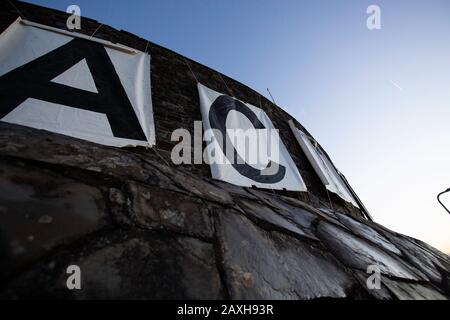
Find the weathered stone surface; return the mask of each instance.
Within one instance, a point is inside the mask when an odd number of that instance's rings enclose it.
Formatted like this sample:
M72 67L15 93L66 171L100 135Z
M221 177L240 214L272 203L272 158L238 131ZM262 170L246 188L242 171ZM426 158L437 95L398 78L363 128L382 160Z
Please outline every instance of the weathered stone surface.
M187 173L182 172L179 170L174 170L171 168L157 163L153 163L154 167L155 166L164 173L171 177L171 178L175 183L189 192L194 194L204 199L220 203L226 205L232 205L233 201L231 197L226 190L221 189L212 184L205 181L199 177L193 176Z
M280 197L270 193L252 189L247 190L256 197L267 207L269 207L287 219L293 222L302 228L311 229L311 226L315 219L319 218L331 221L328 216L325 215L318 210L300 200L294 198L283 196ZM338 223L338 220L332 222Z
M165 229L187 234L203 237L212 238L213 234L213 227L207 206L201 199L189 197L185 195L172 192L148 186L144 186L136 183L129 183L127 186L127 192L130 198L128 211L130 217L138 226L149 229Z
M375 265L379 267L380 271L384 274L396 277L412 280L428 280L425 276L413 268L400 259L388 253L366 241L337 226L323 222L322 221L318 226L318 231L317 235L320 239L336 257L349 267L365 271L371 265Z
M48 171L16 165L0 163L0 279L13 272L25 263L28 263L46 253L64 240L68 240L88 234L106 225L108 220L105 210L105 202L100 191L93 187L61 176Z
M246 200L240 199L238 202L239 206L245 214L247 216L256 223L266 229L271 230L278 230L289 233L295 236L299 236L307 238L311 240L319 240L307 229L302 229L298 227L294 224L279 215L267 206L261 205L256 202L250 200Z
M448 267L445 268L450 269L450 256L448 253L446 254L442 252L422 241L408 237L409 240L414 244L427 251L447 266Z
M319 210L328 217L333 219L337 221L338 221L338 219L335 213L337 211L326 208L320 207Z
M302 209L313 214L323 220L328 222L345 228L345 226L340 223L337 217L334 213L334 211L328 210L321 208L316 208L309 204L294 198L288 197L282 197L279 199L287 205L291 205L289 211L293 210L294 212L298 209Z
M110 188L108 193L109 207L110 212L114 223L119 225L122 227L135 225L135 222L131 220L131 218L128 212L130 204L130 200L121 189L114 188Z
M448 300L448 298L434 288L428 285L424 285L417 283L411 283L398 281L394 281L383 277L383 282L394 295L400 300Z
M288 211L278 211L282 216L291 221L302 228L312 232L313 228L313 223L318 219L320 219L320 217L313 213L302 208L300 208L289 206L289 207Z
M380 246L387 250L388 250L397 255L401 255L400 250L391 243L383 236L375 230L352 218L339 213L335 213L340 222L346 226L350 230L351 230L356 234L371 242Z
M373 222L366 221L365 224L379 233L382 234L402 252L405 260L425 274L431 280L435 283L442 285L447 288L450 288L450 283L449 279L450 275L450 257L443 253L419 240L411 238L388 229L383 226Z
M253 200L257 200L257 197L253 195L245 188L228 183L217 180L211 180L211 183L215 185L219 188L225 190L231 195L236 196Z
M328 197L324 187L295 140L287 123L292 117L253 90L215 71L143 39L82 17L82 33L125 45L141 50L147 47L151 56L152 96L157 148L112 148L65 136L0 122L0 229L0 296L11 298L123 298L150 299L181 298L191 299L252 298L306 299L325 298L428 299L439 298L450 293L450 258L420 241L408 238L364 219L362 212L332 194ZM212 180L208 164L175 166L170 162L170 152L175 143L169 140L174 129L184 128L193 133L193 122L201 119L196 82L186 61L202 83L223 93L230 89L238 99L261 107L269 115L306 183L309 192L266 191L243 188ZM29 20L65 29L67 14L11 0ZM367 264L377 264L388 277L381 291L369 291L365 285ZM75 263L81 266L83 274L83 291L70 293L65 287L66 267ZM6 27L19 16L9 1L0 1L0 30Z
M373 273L369 274L358 270L352 270L352 273L354 276L359 282L362 288L364 288L369 296L373 299L380 300L392 300L393 298L389 291L384 284L380 281L380 288L377 288L369 289L368 282L369 277L373 275Z
M444 260L436 257L430 252L416 245L407 238L403 236L398 235L398 236L387 234L391 240L404 254L410 263L423 272L431 280L436 283L440 283L447 280L442 277L441 272L445 272L448 276L449 274L450 265L446 264Z
M277 197L273 194L268 193L271 191L264 192L259 190L247 188L248 192L249 192L260 200L260 201L268 206L281 211L287 211L290 209L289 208L286 204L281 201L279 201Z
M58 134L11 124L0 122L0 153L7 156L43 162L44 163L75 168L127 180L131 179L163 188L178 191L180 190L164 175L134 154L120 149L103 146L97 144Z
M219 299L224 297L219 275L214 262L214 253L212 245L192 238L170 236L158 233L142 232L134 232L128 233L123 231L99 237L84 244L77 249L65 251L51 257L43 264L9 284L8 289L0 293L0 296L8 298L34 298L45 299L50 298L83 299ZM80 266L82 273L82 289L71 291L66 289L66 267L72 264Z
M349 276L332 256L296 239L277 232L267 232L257 227L243 216L227 211L219 215L217 226L223 267L226 281L231 299L310 299L327 297L332 298L345 298L355 284L353 279Z

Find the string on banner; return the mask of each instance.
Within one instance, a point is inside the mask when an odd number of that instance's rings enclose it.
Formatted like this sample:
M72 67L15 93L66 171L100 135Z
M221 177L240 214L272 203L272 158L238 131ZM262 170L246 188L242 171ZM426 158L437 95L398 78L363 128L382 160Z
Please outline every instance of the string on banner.
M9 0L7 0L12 7L14 8L21 18L26 19L24 20L28 20L16 6Z
M330 205L330 207L333 212L335 211L333 206L329 192L327 188L326 189L326 185L325 188L327 195Z
M262 107L262 103L261 94L257 93L257 94L259 98L259 105L262 110L264 110L263 105Z
M321 161L324 168L327 172L330 177L334 176L333 175L333 173L329 170L328 166L325 162L323 158L325 156L321 151L316 140L311 137L312 138L306 137L312 142L313 147L318 155L318 156ZM331 199L331 195L330 197L329 191L325 185L325 188L330 205L331 210L334 211L334 208Z
M165 160L167 159L164 159L164 157L162 157L158 151L158 149L156 145L151 149L153 149L158 157L169 167L171 167L169 163Z
M273 103L274 103L275 106L277 106L276 102L269 89L268 87L267 90L271 98Z
M218 72L219 75L222 81L227 89L228 93L232 96L234 96L233 92L232 92L226 83L221 73Z
M100 24L92 34L90 37L91 40L94 36L103 25L104 24Z
M184 56L182 57L185 63L189 69L192 75L193 76L197 83L199 83L198 79L192 69L185 57Z

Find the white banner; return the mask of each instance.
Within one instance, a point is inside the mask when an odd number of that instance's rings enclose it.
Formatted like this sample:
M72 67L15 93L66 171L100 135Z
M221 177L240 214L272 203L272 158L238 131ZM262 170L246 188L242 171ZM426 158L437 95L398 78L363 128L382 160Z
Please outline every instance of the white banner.
M155 135L151 97L150 74L150 56L146 53L98 39L49 27L18 19L0 35L0 117L2 121L50 131L75 137L110 146L153 146L155 142Z
M207 145L208 158L213 178L241 186L249 187L254 186L261 188L296 191L307 191L306 187L295 164L286 149L267 114L261 109L210 89L198 83L198 89L200 97L200 103Z
M360 208L348 189L335 168L326 155L322 153L316 142L311 140L306 134L296 127L292 120L290 120L289 124L299 144L322 182L328 190L340 196L344 200L351 203L356 207Z

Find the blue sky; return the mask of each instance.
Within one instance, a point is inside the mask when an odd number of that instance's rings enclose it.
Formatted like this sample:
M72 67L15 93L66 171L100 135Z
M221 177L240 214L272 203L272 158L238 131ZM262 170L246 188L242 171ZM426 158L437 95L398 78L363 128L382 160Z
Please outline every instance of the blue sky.
M450 217L438 204L435 198L438 192L450 187L450 66L450 2L445 0L417 1L411 0L369 1L361 0L323 1L207 0L124 1L46 0L28 0L33 3L64 10L71 4L80 5L83 15L120 29L126 30L180 53L236 79L267 96L266 88L270 88L278 104L295 117L309 130L328 152L337 166L346 176L377 221L395 230L421 239L450 254ZM371 31L366 28L366 9L371 3L381 7L382 29ZM450 207L450 196L445 199Z

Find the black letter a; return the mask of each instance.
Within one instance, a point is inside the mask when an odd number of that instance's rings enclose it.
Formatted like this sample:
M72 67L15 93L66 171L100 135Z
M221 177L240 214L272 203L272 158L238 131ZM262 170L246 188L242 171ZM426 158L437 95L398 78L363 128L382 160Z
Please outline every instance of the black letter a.
M0 77L0 120L4 117L27 99L32 98L75 108L87 110L105 114L107 117L115 137L145 141L147 140L115 69L103 45L95 42L76 38L68 43ZM55 78L85 58L88 65L99 93L94 93L51 82Z

